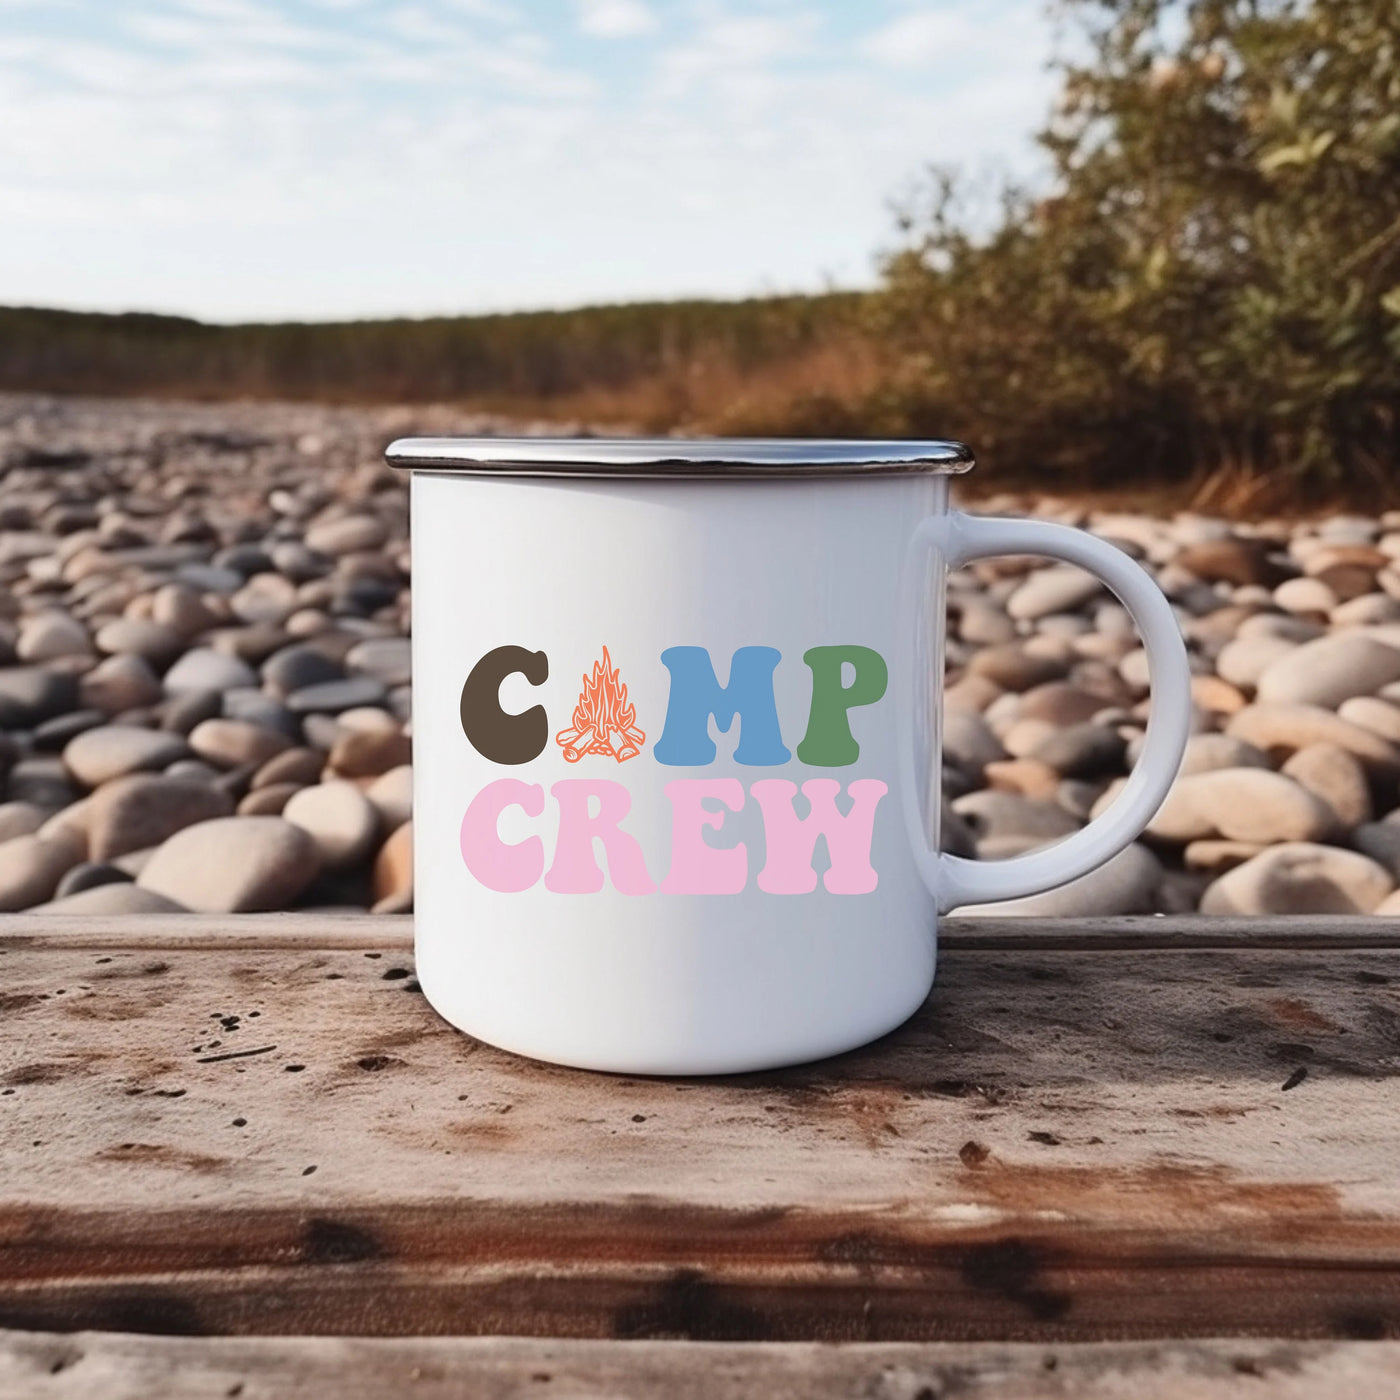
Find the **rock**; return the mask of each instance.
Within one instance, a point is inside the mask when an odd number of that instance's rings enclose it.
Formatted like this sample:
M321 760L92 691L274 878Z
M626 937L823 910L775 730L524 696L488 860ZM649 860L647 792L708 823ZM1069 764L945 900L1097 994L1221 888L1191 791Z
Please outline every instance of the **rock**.
M235 689L224 692L222 700L222 714L224 718L250 723L267 730L275 731L291 741L299 740L301 736L301 721L279 701L259 690Z
M1203 648L1213 652L1235 638L1242 622L1258 613L1257 605L1233 602L1217 607L1204 614L1187 619L1182 625L1182 631L1187 640L1198 642ZM1251 586L1235 589L1234 598L1256 592ZM1265 592L1264 601L1267 605L1271 600Z
M1038 801L1057 802L1061 776L1049 765L1032 758L1019 758L988 763L983 774L985 784L995 790L1015 793Z
M283 624L284 629L290 637L301 638L314 637L323 632L330 624L329 615L319 609L302 607L290 615Z
M60 753L70 740L89 729L105 724L110 716L102 710L82 709L57 716L37 726L33 734L33 746L36 752L49 753Z
M1238 637L1270 637L1290 641L1296 644L1314 640L1327 634L1327 627L1317 622L1299 617L1270 612L1255 614L1239 623L1237 630Z
M1383 625L1393 625L1400 621L1400 601L1383 592L1363 595L1340 604L1331 610L1329 619L1333 627L1340 628Z
M210 784L170 775L135 774L105 784L94 793L89 801L87 825L90 858L95 861L109 861L131 852L159 845L177 832L192 825L230 815L234 806L227 794Z
M164 692L160 682L146 660L133 653L109 657L85 674L80 680L80 700L83 705L102 711L106 715L111 716L157 704L163 698Z
M1307 615L1328 615L1338 604L1338 599L1331 589L1317 578L1298 577L1284 581L1273 591L1273 598L1279 607L1293 613Z
M38 835L45 838L55 837L65 839L72 837L77 838L86 852L88 837L88 814L91 795L79 799L75 794L68 803L52 813L38 830Z
M1309 550L1303 562L1304 573L1314 576L1321 576L1336 568L1346 567L1373 571L1386 566L1392 556L1368 542L1351 541L1347 542L1328 542Z
M1352 843L1357 850L1383 866L1394 880L1400 881L1400 824L1390 821L1362 823L1352 834Z
M973 833L979 844L979 854L983 840L1012 837L1043 841L1058 839L1079 829L1080 822L1059 807L1048 803L1036 802L1012 794L992 791L977 791L957 799L951 804L954 811Z
M1042 720L1057 726L1075 725L1090 720L1113 701L1103 695L1067 682L1051 682L1031 688L1021 696L1018 711L1019 718Z
M72 740L63 751L63 763L71 774L87 787L95 788L113 779L130 773L159 769L189 754L189 750L183 739L167 732L120 725L108 725L88 730Z
M1235 686L1217 676L1207 675L1196 675L1191 678L1191 693L1193 702L1201 709L1216 714L1235 714L1248 703L1243 693Z
M342 711L336 715L336 723L344 730L380 732L401 732L402 723L385 710L370 706L361 706Z
M373 871L374 913L404 912L411 907L413 892L413 825L411 821L397 828L385 841L376 858Z
M159 848L155 847L147 847L114 858L111 862L114 866L130 875L133 880L137 878Z
M256 623L238 627L222 628L209 634L209 644L211 649L254 666L260 665L271 655L288 644L289 640L283 629L270 624ZM229 689L252 689L256 687L244 686Z
M1224 582L1240 585L1268 585L1277 581L1280 569L1267 558L1268 551L1266 542L1234 537L1189 544L1177 553L1174 563L1204 582Z
M1343 632L1306 643L1270 664L1258 680L1257 692L1259 700L1270 703L1305 704L1333 708L1353 696L1372 694L1382 686L1400 678L1400 650L1359 632Z
M316 553L297 541L283 541L274 546L271 553L271 561L277 572L297 583L303 583L323 576L328 572L329 564L325 557Z
M378 813L381 830L391 832L411 819L413 792L413 771L411 765L400 765L381 775L365 788L365 795Z
M1225 732L1269 754L1287 755L1301 748L1320 743L1335 744L1358 758L1370 776L1377 777L1394 776L1400 769L1400 755L1394 747L1372 732L1316 706L1296 704L1254 704L1228 719Z
M184 906L150 890L144 889L128 881L92 887L39 906L33 911L46 914L99 916L179 913L188 912Z
M358 706L375 705L384 700L386 692L382 683L370 676L358 676L308 686L293 692L286 697L286 706L296 714L320 713L331 714Z
M156 624L169 628L186 640L217 625L219 618L202 600L197 590L185 584L172 583L160 587L153 596L151 608L151 620Z
M1121 767L1126 746L1123 737L1114 730L1090 722L1058 729L1039 744L1030 756L1065 777L1092 778L1103 776Z
M1088 821L1094 804L1104 790L1103 783L1066 779L1059 782L1055 791L1054 799L1059 806L1082 822ZM1026 760L1033 764L1035 760Z
M35 834L18 836L0 845L0 912L11 912L26 909L50 899L62 875L83 857L81 842L65 833L56 833L49 838Z
M382 522L372 517L353 515L336 519L319 521L308 530L305 537L305 546L317 553L334 556L382 548L387 539L387 532Z
M307 831L316 843L324 869L343 870L358 863L373 849L379 833L378 815L375 808L356 786L346 781L331 781L303 788L290 798L282 812L286 819Z
M66 613L54 610L42 613L30 618L21 628L16 646L16 654L22 660L28 662L43 662L63 657L92 655L92 645L86 627Z
M302 721L303 737L307 745L329 752L345 734L332 716L321 714L307 714Z
M325 757L319 750L303 747L296 747L287 749L271 758L256 771L250 785L253 790L263 787L286 783L304 786L320 781L325 764Z
M1335 831L1337 822L1332 808L1291 778L1256 766L1202 773L1178 779L1163 805L1147 828L1147 834L1157 840L1182 844L1216 836L1230 840L1257 843L1315 841Z
M1365 855L1335 847L1305 843L1288 843L1271 847L1213 882L1202 897L1201 913L1217 915L1356 914L1372 912L1394 888L1394 878L1379 864Z
M108 654L133 654L162 666L178 655L183 644L182 636L171 627L149 620L121 618L104 625L98 631L95 638L98 649Z
M1004 690L1020 692L1064 676L1069 667L1066 661L1051 657L1032 655L1019 642L986 648L976 653L968 663L967 670L970 675L981 677L993 682Z
M971 776L981 775L987 764L1005 759L1006 753L1001 743L983 718L974 712L953 710L944 715L942 731L943 751L945 759L951 760Z
M10 800L30 803L49 810L59 809L75 801L79 794L60 758L54 756L44 755L25 759L15 764L10 773L6 785L6 793Z
M188 826L167 839L143 866L137 884L202 913L229 913L288 908L316 877L321 867L315 841L301 828L276 816L233 816Z
M212 561L217 567L233 569L248 578L258 575L276 572L272 557L259 545L251 543L241 543L219 551Z
M1202 839L1187 844L1183 853L1183 862L1188 869L1204 871L1217 875L1240 865L1266 850L1266 846L1257 843L1219 839Z
M186 652L171 668L164 678L165 691L172 694L191 691L221 691L237 687L256 687L258 678L250 667L237 657L226 655L210 648L197 648Z
M1146 694L1150 685L1150 675L1148 659L1144 648L1138 647L1123 654L1118 664L1118 674L1136 695Z
M1386 700L1369 696L1355 696L1343 702L1338 709L1339 718L1368 730L1393 744L1400 743L1400 707Z
M1076 613L1053 613L1038 619L1036 623L1036 632L1038 636L1078 639L1092 632L1092 623L1088 618Z
M351 672L370 675L390 687L408 684L411 680L411 643L407 637L382 637L367 639L351 648L345 658L345 665Z
M980 598L972 597L963 602L958 617L957 634L962 641L979 646L1004 643L1014 640L1016 633L1015 624L1004 610ZM404 673L396 681L372 666L356 666L355 669L365 670L392 685L408 679L405 657Z
M188 563L180 566L177 571L177 579L202 592L212 594L233 594L241 585L244 579L238 571L201 563Z
M127 873L112 865L84 861L70 868L60 880L54 892L54 898L59 899L91 889L114 883L129 883L131 878Z
M297 607L297 593L295 584L274 573L261 573L255 575L230 598L230 606L236 616L248 623L280 625Z
M1010 916L1047 917L1090 917L1141 913L1153 908L1153 897L1162 875L1160 861L1141 845L1132 844L1114 856L1102 866L1075 880L1040 894L1003 902L966 907L958 910L959 917L993 917Z
M334 742L327 765L339 776L352 778L377 776L395 768L412 762L412 741L401 732L353 731L342 735Z
M1377 569L1343 564L1328 568L1318 573L1317 578L1328 586L1341 602L1349 601L1376 590L1379 581Z
M249 790L238 803L236 810L238 815L281 815L290 799L299 792L304 790L303 785L282 781Z
M247 765L258 767L292 747L291 741L282 733L242 720L217 718L203 721L189 735L189 747L200 757L220 768L229 769Z
M1370 790L1365 771L1358 759L1336 744L1322 743L1302 747L1286 761L1281 771L1326 803L1335 812L1339 829L1348 830L1371 819L1372 813Z
M10 801L0 804L0 844L21 836L33 834L46 822L51 814L48 810L33 803L20 801Z
M163 708L161 727L167 731L187 736L197 725L208 719L220 716L222 712L223 697L220 692L213 690L192 690L179 693L168 698Z
M1028 719L1018 721L1006 728L1002 736L1002 742L1008 754L1015 758L1027 758L1032 756L1042 743L1059 733L1059 727L1045 720Z
M1240 635L1222 647L1216 659L1216 669L1221 680L1236 687L1252 691L1267 670L1297 650L1297 644L1288 638L1265 634L1261 635Z
M262 664L262 679L277 696L286 697L299 690L345 679L344 669L339 663L312 646L303 644L286 647L274 653Z
M54 672L35 667L10 667L0 669L0 729L26 729L53 716L75 708L78 702L78 683L76 677L62 672Z
M985 677L974 675L965 675L956 682L946 687L944 694L945 711L960 709L978 713L982 712L1003 693L1001 687Z
M1055 564L1032 572L1007 601L1006 610L1011 619L1032 620L1076 609L1100 594L1103 586L1096 577L1075 566L1067 564Z

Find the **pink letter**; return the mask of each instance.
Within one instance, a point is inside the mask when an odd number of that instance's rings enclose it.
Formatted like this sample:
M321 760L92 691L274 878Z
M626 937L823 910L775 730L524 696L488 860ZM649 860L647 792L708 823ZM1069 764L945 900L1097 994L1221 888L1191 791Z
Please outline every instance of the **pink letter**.
M554 862L545 877L546 888L557 893L592 893L603 889L604 875L595 860L593 846L594 837L602 841L614 887L622 894L648 894L655 891L638 842L618 827L630 810L630 794L622 784L605 780L575 779L556 782L550 790L559 803L560 821ZM600 801L597 816L589 816L589 800L595 796Z
M782 779L764 779L751 784L751 792L763 812L767 857L757 882L760 890L781 894L808 893L817 887L812 861L817 836L825 836L830 863L823 882L828 893L857 894L874 891L878 878L869 860L877 805L888 789L884 782L872 779L855 780L848 785L853 807L845 817L837 809L835 799L842 785L835 779L810 779L802 785L802 792L812 806L808 817L799 820L792 805L797 785Z
M464 816L460 831L460 847L464 861L472 875L484 886L500 892L519 892L530 888L539 879L544 863L543 843L537 835L513 845L500 841L498 823L502 811L513 804L521 807L529 817L538 817L544 809L544 792L540 784L527 784L517 779L501 779L489 783L471 802Z
M741 812L745 803L743 785L737 778L698 780L678 780L668 783L664 790L673 807L672 858L670 870L661 886L662 892L672 894L729 894L742 892L746 884L748 871L746 847L741 842L728 849L713 848L703 839L702 828L720 829L724 819L723 813L701 806L703 799L717 800L732 811Z

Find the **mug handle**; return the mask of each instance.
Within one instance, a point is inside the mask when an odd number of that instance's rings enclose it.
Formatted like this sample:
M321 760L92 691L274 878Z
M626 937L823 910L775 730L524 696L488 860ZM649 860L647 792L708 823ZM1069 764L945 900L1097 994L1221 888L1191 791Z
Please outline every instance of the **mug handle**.
M1108 809L1082 829L1051 846L1007 859L983 862L929 849L912 797L905 805L921 876L943 913L966 904L1000 901L1033 894L1067 883L1098 867L1133 842L1156 813L1174 781L1189 736L1192 707L1189 666L1180 630L1170 605L1150 576L1118 548L1085 532L1046 521L971 516L953 510L926 518L914 531L906 574L906 608L913 603L917 559L933 549L942 555L946 571L988 556L1035 553L1079 566L1095 574L1124 604L1140 633L1148 662L1151 705L1143 749L1122 791ZM906 741L906 771L912 771L912 735ZM905 613L906 633L917 613Z

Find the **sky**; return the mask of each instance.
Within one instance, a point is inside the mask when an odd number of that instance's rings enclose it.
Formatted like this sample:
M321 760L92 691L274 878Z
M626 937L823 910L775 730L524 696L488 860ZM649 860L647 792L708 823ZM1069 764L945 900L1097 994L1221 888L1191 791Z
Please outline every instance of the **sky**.
M1039 0L323 0L0 0L0 304L173 312L222 321L448 314L689 296L736 296L870 285L896 234L892 210L931 162L1033 177L1039 162L1030 138L1051 102L1050 31Z

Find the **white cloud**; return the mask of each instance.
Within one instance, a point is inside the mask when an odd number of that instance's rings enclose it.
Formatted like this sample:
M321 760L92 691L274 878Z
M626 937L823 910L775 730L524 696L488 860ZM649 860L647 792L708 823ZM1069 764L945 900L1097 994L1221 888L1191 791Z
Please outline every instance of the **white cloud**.
M656 64L655 92L660 98L673 100L698 91L722 96L728 100L772 97L776 92L776 75L784 65L809 53L816 26L815 16L799 13L786 16L720 16L709 20L683 42L665 49Z
M642 0L578 0L577 7L579 28L585 33L600 37L632 37L653 31L657 26L656 17Z
M1051 90L1041 67L1049 39L1027 0L984 0L956 8L967 27L955 62L935 46L923 67L904 68L850 37L846 0L696 0L654 11L656 43L626 49L576 42L569 12L547 24L517 0L392 0L339 11L338 0L151 0L120 10L101 0L65 0L88 21L63 34L45 22L10 24L0 42L0 302L162 309L226 318L416 314L692 294L727 295L870 281L875 251L894 237L888 203L929 160L977 166L998 157L1024 163ZM922 15L880 0L897 25Z
M978 25L959 10L945 7L908 13L873 31L861 44L862 52L879 63L894 67L913 67L924 66L962 51L977 34Z

